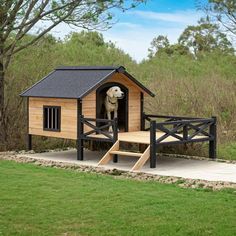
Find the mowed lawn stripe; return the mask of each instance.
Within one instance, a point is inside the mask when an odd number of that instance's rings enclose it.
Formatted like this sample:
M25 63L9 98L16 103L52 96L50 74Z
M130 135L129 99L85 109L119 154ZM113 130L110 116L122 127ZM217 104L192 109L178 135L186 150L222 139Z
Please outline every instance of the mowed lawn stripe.
M0 235L236 235L236 193L232 190L215 192L203 190L183 189L174 185L168 185L150 181L146 182L127 179L119 179L112 176L107 176L89 173L35 166L30 164L23 164L7 161L0 161Z

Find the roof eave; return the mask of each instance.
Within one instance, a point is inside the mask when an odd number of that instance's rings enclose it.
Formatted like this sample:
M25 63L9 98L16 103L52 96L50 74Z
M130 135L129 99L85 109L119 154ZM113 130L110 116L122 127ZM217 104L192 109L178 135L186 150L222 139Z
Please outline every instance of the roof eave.
M155 97L155 94L143 85L130 74L126 71L124 71L123 74L127 76L127 77L135 83L143 90L148 94L153 97Z
M25 95L24 94L34 87L40 83L44 80L50 75L54 72L56 71L54 70L52 71L47 75L40 80L38 81L30 87L24 91L20 94L19 95L19 96L24 97L29 97L31 96Z

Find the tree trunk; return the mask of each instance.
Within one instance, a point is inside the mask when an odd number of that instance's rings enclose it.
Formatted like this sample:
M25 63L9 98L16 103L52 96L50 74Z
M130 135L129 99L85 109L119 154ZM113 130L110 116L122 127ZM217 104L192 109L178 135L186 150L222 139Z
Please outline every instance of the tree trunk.
M4 123L5 118L3 117L5 116L4 111L4 73L4 66L2 62L0 62L0 144L1 144L0 146L5 144L6 140L6 132Z

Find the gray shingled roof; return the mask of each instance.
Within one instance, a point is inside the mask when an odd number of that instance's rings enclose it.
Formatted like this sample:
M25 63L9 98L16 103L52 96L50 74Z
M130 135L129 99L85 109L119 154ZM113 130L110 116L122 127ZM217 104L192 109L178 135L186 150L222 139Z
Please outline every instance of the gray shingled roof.
M71 66L64 67L60 67L56 69L48 75L28 89L21 94L21 96L28 97L42 97L65 98L82 98L90 92L115 73L118 72L125 74L127 76L140 87L145 91L152 96L154 96L153 93L146 88L125 71L125 68L121 66L117 67L97 67L83 66L79 67Z

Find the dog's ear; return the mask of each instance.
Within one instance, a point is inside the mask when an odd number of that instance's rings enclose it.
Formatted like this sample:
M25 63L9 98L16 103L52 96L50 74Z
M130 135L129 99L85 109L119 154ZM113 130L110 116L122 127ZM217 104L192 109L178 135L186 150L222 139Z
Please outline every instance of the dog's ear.
M112 98L114 96L113 91L113 89L111 87L106 93L108 96Z

